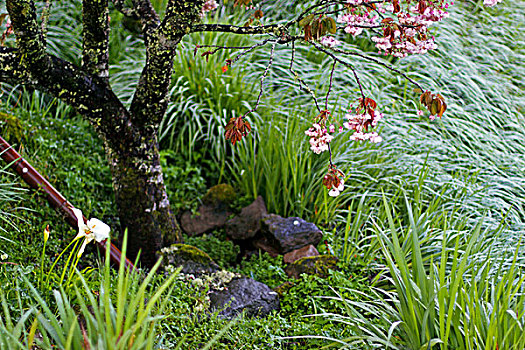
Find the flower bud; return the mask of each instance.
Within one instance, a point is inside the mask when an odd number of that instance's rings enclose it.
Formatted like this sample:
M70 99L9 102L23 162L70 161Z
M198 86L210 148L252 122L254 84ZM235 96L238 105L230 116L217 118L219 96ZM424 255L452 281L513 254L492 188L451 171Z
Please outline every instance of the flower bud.
M49 226L48 224L44 230L44 244L49 239L50 233Z

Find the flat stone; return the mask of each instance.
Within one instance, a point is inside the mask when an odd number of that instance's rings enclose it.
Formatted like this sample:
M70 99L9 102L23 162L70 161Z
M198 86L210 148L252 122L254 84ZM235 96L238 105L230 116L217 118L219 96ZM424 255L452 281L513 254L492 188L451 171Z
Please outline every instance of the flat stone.
M308 222L301 218L295 217L284 218L275 214L268 214L262 220L262 233L267 237L268 237L272 245L282 254L310 245L316 246L322 238L322 233L315 224Z
M336 265L338 260L337 257L330 255L317 255L319 256L307 257L302 258L287 266L285 269L286 274L290 277L298 279L302 273L316 275L323 278L328 276L329 270L333 270L337 267Z
M273 291L266 285L247 277L235 278L228 284L227 289L212 292L209 296L210 298L210 311L219 311L219 316L226 318L232 318L244 311L246 317L254 317L252 316L264 317L269 314L272 310L277 310L279 307L279 298L277 293Z
M312 245L309 245L292 251L285 254L283 258L286 264L290 264L304 257L307 257L318 256L319 254L318 250Z
M256 200L248 206L242 209L240 214L236 216L232 219L226 222L225 229L226 227L226 234L231 238L235 240L246 240L254 237L261 229L261 219L267 214L267 210L263 198L259 195Z
M219 266L214 262L208 254L193 246L185 244L174 244L172 245L161 249L159 254L162 258L162 266L166 269L171 269L173 270L179 267L182 267L181 272L185 274L193 274L195 277L203 274L210 274L220 270Z
M197 215L193 215L188 211L184 212L180 221L182 229L190 236L197 236L202 234L224 226L229 217L232 213L220 206L212 205L203 205L199 207Z

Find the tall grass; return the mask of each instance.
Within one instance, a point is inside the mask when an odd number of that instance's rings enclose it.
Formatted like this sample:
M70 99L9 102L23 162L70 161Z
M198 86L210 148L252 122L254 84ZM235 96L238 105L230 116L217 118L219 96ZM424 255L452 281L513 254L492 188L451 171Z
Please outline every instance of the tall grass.
M16 242L4 236L13 236L6 234L10 231L19 231L17 226L13 223L13 219L17 218L16 211L23 208L18 207L17 204L22 198L23 190L15 180L13 175L7 172L8 165L0 166L0 243L0 254L6 254L8 249L6 247L12 244L16 244Z
M523 260L519 255L519 246L514 247L514 255L504 258L493 254L490 237L497 236L503 227L496 228L495 233L488 229L482 230L481 221L473 229L467 229L461 220L442 221L439 216L431 217L412 208L412 203L417 206L417 201L405 199L407 219L402 219L384 197L381 211L388 217L385 224L377 222L375 235L368 237L380 243L386 270L374 296L364 296L358 301L345 299L340 294L332 298L346 303L346 313L342 315L322 315L335 321L348 325L354 329L354 335L331 344L349 349L372 348L409 349L522 349L525 345L525 277L523 273ZM433 254L428 254L429 245L436 249ZM437 240L439 244L431 244Z
M37 347L43 349L59 348L64 349L152 349L160 346L163 337L158 333L158 325L163 318L162 314L170 300L167 296L171 294L178 272L173 273L158 285L156 276L160 261L145 276L138 270L126 270L123 258L117 273L111 270L109 263L109 249L106 254L106 262L101 271L97 272L99 280L94 294L93 287L78 270L74 290L67 293L63 289L53 291L53 301L49 302L22 273L14 277L16 282L21 279L21 286L14 291L19 303L20 315L13 315L7 303L5 291L0 291L2 310L0 314L0 348L5 349L25 349ZM22 309L20 291L30 294L36 304L27 310ZM126 235L123 244L123 255L125 257Z

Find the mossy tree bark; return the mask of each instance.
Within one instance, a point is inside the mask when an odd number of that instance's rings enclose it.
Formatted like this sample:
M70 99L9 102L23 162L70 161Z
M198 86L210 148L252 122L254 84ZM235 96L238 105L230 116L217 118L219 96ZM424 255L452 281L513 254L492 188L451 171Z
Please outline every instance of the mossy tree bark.
M46 37L38 20L34 0L7 0L6 4L16 38L16 48L0 47L0 82L15 84L25 84L47 92L71 105L91 123L106 145L106 152L112 169L114 190L122 228L127 228L129 236L128 247L129 257L134 258L141 249L141 263L151 267L156 261L156 253L161 247L164 241L181 241L180 228L170 209L159 160L159 152L157 136L159 125L166 111L176 47L184 36L193 32L207 31L226 32L251 35L272 33L279 36L283 34L283 27L279 25L254 27L240 27L228 25L199 25L201 10L205 1L168 0L165 17L161 21L149 0L132 0L132 6L128 8L123 0L113 0L117 9L127 16L140 20L147 54L147 58L130 109L126 108L110 88L108 77L108 55L109 35L108 0L83 0L83 49L82 66L78 67L46 52Z

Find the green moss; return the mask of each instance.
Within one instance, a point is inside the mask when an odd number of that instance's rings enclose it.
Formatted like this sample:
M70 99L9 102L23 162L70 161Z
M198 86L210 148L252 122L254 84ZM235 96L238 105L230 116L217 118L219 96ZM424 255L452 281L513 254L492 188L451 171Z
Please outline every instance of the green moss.
M227 205L233 203L236 197L236 193L234 189L231 185L225 184L220 184L210 188L207 192L202 199L203 203L208 204L216 205L222 203Z
M180 257L184 259L190 260L199 263L213 263L213 261L209 255L203 251L196 247L186 244L181 244L177 243L179 244L174 244L169 247L161 249L161 255L171 254L175 254Z
M7 141L11 143L16 143L21 142L23 129L20 120L14 115L0 111L0 132Z
M190 274L196 276L213 273L220 270L219 266L211 259L209 255L196 247L185 244L174 244L169 247L162 248L158 254L162 256L164 269L169 273L173 272L177 268L181 267L181 272L185 274Z
M287 274L298 278L300 274L304 273L309 274L316 275L320 277L324 277L328 275L330 270L336 269L337 265L337 257L330 255L319 255L321 256L305 257L300 259L289 265L286 269Z

